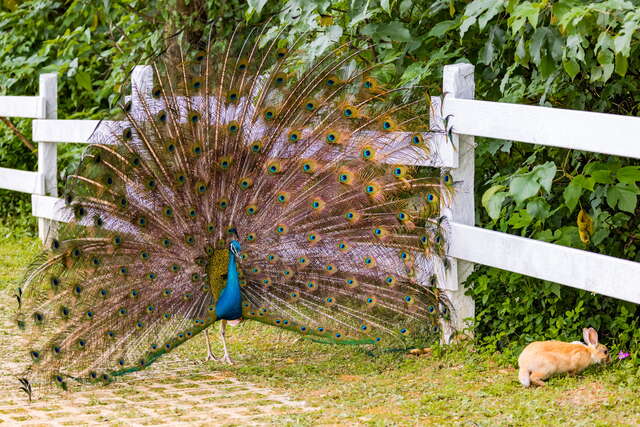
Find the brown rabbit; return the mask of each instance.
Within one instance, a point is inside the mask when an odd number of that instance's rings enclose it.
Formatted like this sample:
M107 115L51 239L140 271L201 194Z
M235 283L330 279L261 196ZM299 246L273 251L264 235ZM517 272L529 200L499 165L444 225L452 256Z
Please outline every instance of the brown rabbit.
M545 385L544 380L555 374L566 373L574 374L582 371L591 365L609 361L608 349L603 345L598 343L598 335L596 330L592 328L583 328L583 335L586 344L579 342L544 341L532 342L524 349L518 359L519 371L519 379L523 386L529 387L531 383L541 386Z

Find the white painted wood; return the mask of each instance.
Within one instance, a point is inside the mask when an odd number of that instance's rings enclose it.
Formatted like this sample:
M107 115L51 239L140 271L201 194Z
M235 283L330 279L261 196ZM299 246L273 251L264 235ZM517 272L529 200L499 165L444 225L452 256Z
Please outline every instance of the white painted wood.
M32 215L43 219L61 222L68 222L72 215L70 211L65 207L64 200L56 197L33 194L31 198L32 204Z
M153 88L153 67L149 65L139 65L134 67L131 75L132 87L132 94L131 98L132 106L132 110L140 109L141 99L145 99L150 98L150 95Z
M38 143L38 174L42 184L36 194L57 196L57 144L46 140L40 140ZM43 117L47 119L57 119L57 74L51 73L40 75L39 82L39 91L40 97L45 101L45 113ZM55 224L48 220L40 218L38 221L38 230L40 239L44 243L55 235Z
M453 222L450 251L450 255L457 258L502 269L553 282L640 304L640 263L512 235Z
M32 125L33 127L33 141L44 141L60 143L64 142L81 143L88 143L89 138L93 133L100 122L99 120L34 120Z
M39 118L44 118L46 109L45 105L46 103L44 99L40 96L0 96L0 116L5 117Z
M0 188L15 191L27 193L36 193L39 189L40 186L39 181L40 181L38 173L29 171L4 168L0 168Z
M381 150L381 154L388 153L394 153L382 159L383 163L427 166L434 167L450 167L457 163L457 153L446 139L444 134L435 133L431 135L427 135L425 139L428 144L433 155L427 155L420 149L410 146L408 142L413 134L408 132L397 132L393 134L395 139L394 144L388 146ZM33 120L33 141L45 141L59 143L78 143L105 142L99 135L108 135L110 129L114 129L118 127L125 128L126 122L122 121L73 120ZM89 141L93 135L93 141Z
M635 117L543 107L452 98L446 98L444 105L444 116L450 115L454 133L519 141L538 144L634 158L640 158L640 117Z
M426 161L420 165L445 168L457 168L459 161L458 150L455 144L457 144L457 139L453 142L448 140L444 121L442 115L442 98L433 96L435 97L431 97L430 116L430 129L433 133L429 139L429 145L431 153L431 157Z
M454 193L451 201L443 197L441 204L443 211L449 222L455 221L473 226L475 219L474 187L475 149L474 136L452 134L450 143L458 156L457 166L449 171L454 184ZM475 305L473 299L465 294L464 282L473 270L473 264L463 260L451 259L451 265L444 278L444 286L453 309L451 325L445 324L443 330L443 338L445 342L449 342L456 331L460 332L469 328L469 319L473 319L475 312ZM443 72L443 120L447 119L446 107L449 102L460 98L473 98L475 90L474 75L474 67L470 64L445 65Z

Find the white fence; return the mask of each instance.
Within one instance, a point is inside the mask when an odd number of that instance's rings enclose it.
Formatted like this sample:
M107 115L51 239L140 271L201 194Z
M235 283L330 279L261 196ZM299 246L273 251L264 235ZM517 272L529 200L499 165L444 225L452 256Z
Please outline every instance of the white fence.
M456 327L464 326L462 320L473 316L474 302L465 295L461 285L470 273L475 262L640 304L640 263L625 260L474 227L474 135L636 158L640 159L640 118L474 100L474 67L468 63L445 66L443 82L444 99L433 99L435 107L431 127L444 127L443 117L447 118L452 137L450 141L443 135L436 135L431 142L441 155L437 166L449 168L458 187L451 206L447 211L452 227L450 254L454 261L444 283L456 310ZM38 173L0 168L0 188L32 193L33 214L39 217L40 238L47 236L48 226L46 221L59 219L59 210L63 203L56 196L56 143L70 142L87 143L98 122L91 120L56 120L56 75L42 75L40 82L40 97L0 97L0 116L33 117L33 138L39 145ZM150 84L150 68L142 66L134 69L133 86L140 88Z
M45 139L39 140L34 138L38 143L38 172L31 172L0 168L0 188L40 195L46 195L57 196L57 148L55 143L49 142ZM41 119L57 119L57 77L55 73L39 75L39 96L0 96L0 117L15 117ZM39 235L43 240L48 233L50 225L49 220L40 217L38 223Z

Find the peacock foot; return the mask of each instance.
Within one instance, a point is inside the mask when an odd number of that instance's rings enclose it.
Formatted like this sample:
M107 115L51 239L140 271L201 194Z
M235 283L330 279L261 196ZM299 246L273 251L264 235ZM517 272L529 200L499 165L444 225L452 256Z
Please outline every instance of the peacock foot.
M206 357L203 361L203 362L214 361L219 361L220 359L221 358L217 357L210 352L209 351Z

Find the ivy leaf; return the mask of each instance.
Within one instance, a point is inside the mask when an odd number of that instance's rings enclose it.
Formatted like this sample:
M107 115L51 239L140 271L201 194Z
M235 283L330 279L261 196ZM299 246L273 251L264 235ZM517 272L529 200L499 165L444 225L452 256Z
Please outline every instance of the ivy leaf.
M408 11L409 12L413 4L412 0L402 0L399 7L400 13L401 15L405 15Z
M532 171L535 175L538 181L547 192L550 192L553 179L556 173L557 169L554 162L550 161L545 163L541 165L536 166Z
M429 37L434 37L439 38L446 34L449 31L456 28L459 23L455 20L445 20L434 25L427 35Z
M413 80L420 80L423 75L428 67L426 63L420 61L412 64L407 67L401 77L401 84L404 84Z
M563 61L563 67L564 69L571 78L572 79L577 75L580 70L579 64L574 60L567 60Z
M250 10L252 10L259 15L266 4L268 0L248 0L248 4L250 8Z
M392 41L407 42L412 40L409 30L401 23L397 21L393 21L385 24L369 24L361 30L362 34L371 37L376 41L383 40Z
M634 213L637 202L637 192L623 184L621 183L616 185L609 187L607 191L607 204L614 210L617 205L620 210L632 213Z
M540 62L539 67L543 77L546 78L550 76L555 70L556 72L557 67L556 63L550 55L545 55L542 59L541 64Z
M352 17L349 26L354 28L363 21L370 18L374 13L369 7L369 0L356 0L351 2L351 10L350 14Z
M640 24L637 19L629 19L624 22L622 31L614 37L614 49L615 53L620 53L626 57L629 57L630 51L631 41L634 33L638 28Z
M380 38L384 38L393 41L406 42L411 41L411 35L408 29L401 22L396 21L386 24L382 24L378 29L378 33Z
M627 166L621 168L616 172L616 176L619 181L626 184L633 185L638 181L640 181L640 166Z
M539 27L534 33L532 37L530 42L529 49L531 56L532 60L536 65L540 65L541 61L541 49L547 37L551 35L551 30L546 27Z
M576 185L580 185L583 189L587 190L592 191L594 190L595 180L591 177L587 177L583 175L579 174L581 175L576 175L572 180Z
M514 198L518 205L522 203L525 200L536 195L540 189L540 184L533 173L526 174L515 177L511 180L509 192Z
M491 218L495 220L499 218L503 202L507 196L507 193L503 191L506 187L503 185L494 185L484 192L481 201L482 204Z
M391 15L390 2L390 0L381 0L380 3L381 8L390 15Z
M592 172L591 175L593 179L596 183L607 184L614 184L614 180L613 178L612 171L607 169L605 170L597 170Z
M87 91L91 91L92 89L91 78L89 74L87 72L83 71L78 71L75 75L75 79L79 86L85 90Z
M538 197L528 202L526 209L527 213L534 219L539 219L544 220L549 216L550 212L550 207L548 203L542 197Z
M576 247L584 247L579 237L578 228L577 226L563 226L559 231L560 233L559 238L556 239L554 243L565 246Z
M513 213L509 219L508 224L512 226L513 228L518 229L525 228L531 223L532 219L530 215L527 210L521 210Z
M524 37L520 37L520 39L517 44L515 54L515 58L514 58L517 63L524 65L528 62L526 58L527 54L526 50L525 45Z
M513 34L517 34L527 21L528 21L534 29L537 27L538 17L540 9L540 4L532 4L528 0L517 5L511 14L508 21L510 25Z
M554 162L551 161L544 164L535 166L532 171L515 177L511 181L509 191L519 205L525 200L537 194L541 187L545 189L548 193L551 189L551 185L557 169Z
M628 68L628 62L627 57L626 57L620 53L618 53L615 57L615 72L619 75L623 77L625 76Z

